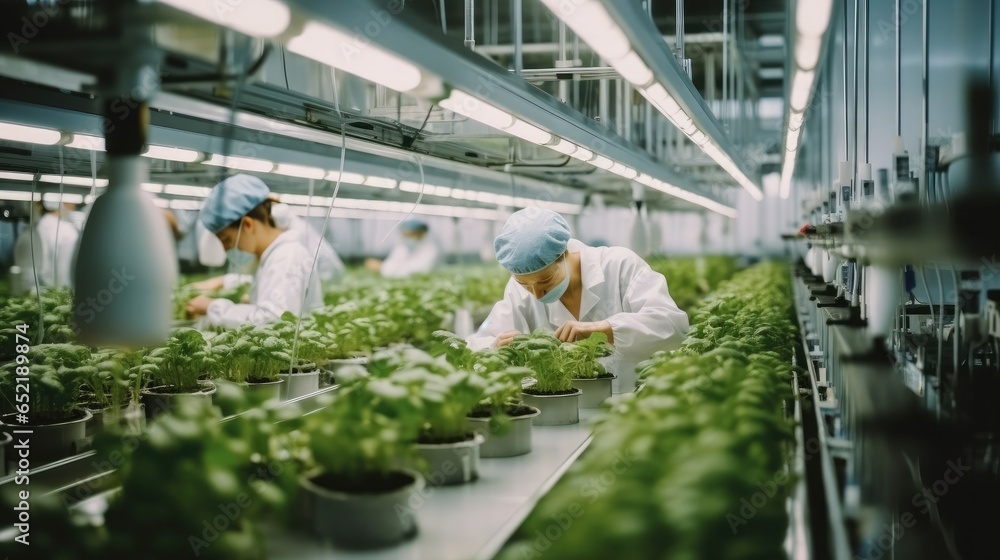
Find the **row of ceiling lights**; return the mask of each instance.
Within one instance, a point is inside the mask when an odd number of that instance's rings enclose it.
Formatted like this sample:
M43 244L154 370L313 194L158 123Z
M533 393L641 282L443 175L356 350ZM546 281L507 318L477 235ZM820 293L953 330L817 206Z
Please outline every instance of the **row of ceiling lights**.
M359 49L354 38L338 29L316 21L293 22L293 14L287 5L276 0L244 0L239 10L217 11L201 0L159 0L180 10L247 35L263 38L283 38L289 51L398 91L422 98L441 99L445 89L440 80L427 77L416 65L370 43ZM549 148L630 180L638 179L639 172L620 162L594 152L547 131L465 92L455 89L439 103L442 107L537 145ZM624 35L599 3L583 1L580 16L567 23L597 51L603 57L611 60L617 71L632 82L643 81L648 85L653 75L630 47ZM694 139L706 138L699 146L728 172L759 201L763 194L723 151L707 141L707 136L696 127L688 136ZM650 180L646 185L672 196L684 193L680 198L724 215L735 217L734 209L660 180ZM683 111L670 113L657 106L675 124L691 120ZM619 45L623 39L627 52L620 56L600 45ZM650 87L657 100L669 95L658 83ZM583 22L588 14L594 14L601 27ZM606 32L613 34L611 39L602 35ZM573 25L581 26L582 32Z
M199 163L258 173L272 173L292 177L319 180L334 181L390 190L400 187L404 191L421 192L408 187L420 183L399 182L391 178L347 172L331 171L320 168L287 163L276 163L263 159L202 153L194 150L165 146L149 145L143 155L147 157L192 163ZM94 151L104 151L103 138L95 136L11 123L0 122L0 139L50 145L58 145ZM429 195L508 206L541 206L564 214L580 214L582 205L522 197L514 197L464 189L431 186L423 192ZM143 189L153 193L179 196L206 197L210 188L190 185L143 183ZM85 187L107 187L107 179L46 174L38 176L38 181ZM35 180L35 174L14 172L0 172L0 179L29 182ZM282 195L287 198L306 195ZM471 214L458 212L463 217ZM84 202L73 199L66 202Z

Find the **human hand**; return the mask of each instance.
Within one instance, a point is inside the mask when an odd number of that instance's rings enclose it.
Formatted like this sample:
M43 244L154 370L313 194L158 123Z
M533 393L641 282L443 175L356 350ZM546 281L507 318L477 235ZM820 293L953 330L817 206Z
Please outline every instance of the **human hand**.
M381 262L379 259L371 258L367 258L364 262L365 269L374 272L379 272L381 268Z
M507 331L502 333L501 333L496 337L496 341L494 345L495 348L500 348L510 344L517 335L523 334L518 331Z
M199 295L187 302L186 309L188 316L192 317L196 317L207 314L208 307L214 299L204 295Z
M573 342L585 339L595 332L602 332L607 336L609 345L614 343L612 327L608 321L591 322L567 321L555 332L554 336L562 342Z

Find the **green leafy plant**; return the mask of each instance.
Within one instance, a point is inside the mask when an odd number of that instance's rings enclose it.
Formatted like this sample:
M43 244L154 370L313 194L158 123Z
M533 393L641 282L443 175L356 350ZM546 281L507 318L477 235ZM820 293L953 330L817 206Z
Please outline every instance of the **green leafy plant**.
M245 325L236 330L225 331L214 336L211 340L211 353L214 358L214 363L218 364L216 371L224 378L235 383L255 383L277 381L279 373L289 368L292 360L289 343L282 338L278 332L271 328L249 325Z
M572 391L572 379L575 372L559 363L561 342L549 333L539 330L529 334L516 336L510 344L502 348L498 351L510 364L528 368L534 371L536 385L524 390L529 393L548 395L566 393Z
M201 375L208 372L215 362L209 350L209 345L202 333L194 329L186 328L179 328L172 331L165 346L153 349L144 357L144 362L153 367L147 369L159 383L167 386L169 391L175 393L197 392L199 388L198 380Z
M787 271L781 265L765 264L748 269L722 285L694 314L693 334L699 338L674 352L658 354L639 366L645 385L641 392L617 398L610 413L598 420L590 448L538 506L498 558L505 560L530 556L536 531L544 531L555 515L578 503L581 489L612 467L620 470L612 492L596 492L570 530L572 534L553 543L546 555L562 558L587 557L617 557L626 549L630 558L691 558L736 559L781 557L787 528L784 494L792 485L786 484L756 512L750 524L737 524L738 534L734 534L733 515L739 515L741 502L760 490L759 484L783 473L791 439L791 425L781 411L794 371L790 360L796 339L783 336L787 331L794 334ZM608 527L608 519L616 520L615 528Z
M184 401L173 414L160 416L148 426L145 437L137 438L111 432L100 435L95 444L100 461L115 464L122 489L111 500L106 514L101 557L167 559L195 557L217 559L241 558L260 559L267 557L259 525L265 515L285 516L288 498L297 481L299 459L282 448L288 433L300 426L300 420L286 411L256 408L222 422L218 409ZM221 383L216 398L222 408L247 410L242 393L230 384ZM220 514L227 518L224 525L215 520Z
M72 419L76 416L81 387L85 381L96 375L96 368L90 364L91 352L87 347L66 343L38 345L31 347L24 360L16 360L0 366L0 393L11 408L19 402L17 395L26 393L17 389L19 385L28 387L30 392L30 408L29 419L32 424L56 423ZM20 377L29 379L26 383L16 381Z
M582 379L594 379L607 375L606 368L597 360L611 355L613 351L608 342L607 336L603 333L595 332L585 339L572 343L563 343L559 348L558 363L560 367L570 370L572 377Z

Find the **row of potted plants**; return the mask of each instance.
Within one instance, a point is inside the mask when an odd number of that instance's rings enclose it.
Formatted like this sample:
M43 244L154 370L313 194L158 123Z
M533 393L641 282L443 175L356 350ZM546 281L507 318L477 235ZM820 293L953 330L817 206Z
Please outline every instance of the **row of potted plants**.
M614 397L611 412L598 421L591 446L532 513L498 558L577 558L581 557L750 559L782 557L787 521L784 496L792 484L784 463L790 450L791 425L782 412L784 399L791 397L792 354L796 340L787 270L780 265L766 264L750 268L724 284L693 313L691 336L681 350L657 355L640 366L643 386L638 393ZM572 524L555 525L569 513ZM553 525L559 528L559 538L550 538Z

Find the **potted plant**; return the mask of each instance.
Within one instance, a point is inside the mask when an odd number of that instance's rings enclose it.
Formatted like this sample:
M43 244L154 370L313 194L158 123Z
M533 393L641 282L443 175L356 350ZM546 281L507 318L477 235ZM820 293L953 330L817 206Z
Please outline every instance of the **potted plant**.
M283 340L271 329L249 325L245 325L237 330L225 331L214 336L210 342L210 346L217 373L223 378L238 385L250 395L256 395L252 400L265 402L280 400L285 381L279 377L279 373L287 368L292 359Z
M208 371L213 362L206 339L199 331L188 328L179 328L172 331L165 346L153 349L144 357L144 362L152 367L148 370L158 384L141 390L142 399L145 406L147 418L153 418L162 412L174 409L178 400L187 400L196 399L207 405L211 405L211 399L216 390L215 385L210 381L200 380L201 375Z
M264 514L282 515L298 479L297 463L274 446L277 436L274 423L279 412L259 409L222 420L218 410L188 399L178 401L173 413L159 416L150 422L145 438L125 438L110 432L100 435L95 444L100 462L115 465L121 488L110 500L104 519L103 558L219 558L264 559L266 548L259 526ZM244 409L247 396L230 383L218 386L217 399L223 408Z
M522 403L522 380L534 373L530 369L509 365L497 352L474 352L469 349L465 340L449 331L436 331L429 352L435 356L444 356L448 362L457 368L470 369L486 380L483 399L470 411L466 419L469 429L482 435L486 439L480 448L480 456L490 458L522 455L531 452L531 434L532 420L541 413L538 409Z
M479 449L485 438L468 427L466 417L482 398L486 387L486 380L471 371L457 369L442 358L436 358L419 349L404 348L382 351L373 355L369 368L373 377L391 381L395 386L404 388L412 398L422 403L422 428L417 439L417 450L426 463L425 473L432 485L460 484L478 479Z
M614 374L608 373L599 359L610 356L613 352L604 333L592 333L588 338L574 343L563 343L560 347L560 364L573 372L572 386L582 391L580 398L580 408L598 408L612 393Z
M139 398L139 389L133 389L134 378L141 375L139 370L142 364L143 351L126 351L107 349L98 349L92 356L91 363L94 367L90 375L85 381L85 400L80 404L92 413L92 418L87 427L88 436L108 425L123 424L140 431L144 423L144 416Z
M561 342L552 335L539 330L527 335L519 335L508 345L500 349L500 353L511 364L528 368L534 371L535 384L523 389L523 398L525 404L538 408L541 412L534 420L534 425L561 425L579 423L579 399L582 391L572 386L573 371L563 366L559 360Z
M0 421L8 429L31 429L31 456L34 461L50 462L79 452L86 435L86 423L93 415L77 405L81 387L86 379L94 374L94 367L89 364L91 353L86 347L67 343L34 345L25 356L0 367L0 395L15 408L15 412L0 416Z
M341 547L358 549L384 547L413 537L417 530L413 511L408 505L409 497L423 487L424 481L420 473L398 466L416 462L414 443L422 424L420 401L411 398L411 391L388 380L349 376L337 394L319 397L324 408L303 418L311 469L300 477L302 507L312 533Z
M311 364L313 367L294 368L287 378L289 385L289 398L293 398L314 392L322 386L328 386L333 384L336 371L340 366L340 360L332 359L337 353L337 344L329 333L323 332L313 316L299 319L289 312L285 312L279 321L270 326L284 342L288 353L295 358L295 363L304 366ZM285 362L285 370L292 361L290 359ZM364 365L364 357L360 363Z

